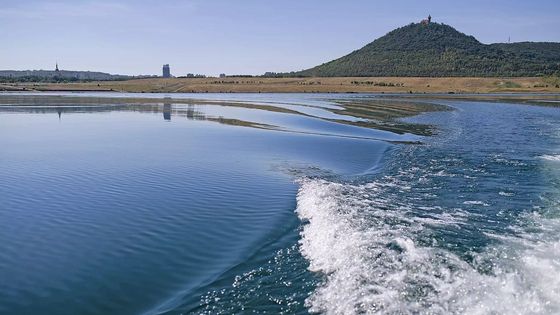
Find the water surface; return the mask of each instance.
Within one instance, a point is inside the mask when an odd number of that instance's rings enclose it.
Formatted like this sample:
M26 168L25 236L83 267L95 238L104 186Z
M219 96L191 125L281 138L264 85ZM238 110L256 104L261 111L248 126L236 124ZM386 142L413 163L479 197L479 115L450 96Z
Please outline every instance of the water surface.
M449 106L455 110L426 114L406 120L436 126L437 133L428 137L374 130L332 120L357 121L334 112L342 107L333 101L381 97L374 95L263 95L221 97L228 101L255 104L273 104L299 113L193 102L186 104L167 99L143 105L96 101L95 106L80 104L54 104L37 98L36 104L4 106L0 109L0 233L0 314L161 314L304 313L349 314L378 313L491 314L500 313L553 314L560 312L560 237L559 200L560 112L558 108L463 100L427 100ZM195 96L219 101L217 95ZM106 94L79 96L116 97Z

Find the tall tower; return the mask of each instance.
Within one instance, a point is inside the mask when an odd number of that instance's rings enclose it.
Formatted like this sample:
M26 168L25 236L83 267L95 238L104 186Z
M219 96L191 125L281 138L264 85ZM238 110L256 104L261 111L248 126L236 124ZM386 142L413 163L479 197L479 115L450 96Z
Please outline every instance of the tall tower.
M163 72L162 77L165 78L169 78L171 77L170 68L169 64L164 64L163 67Z
M58 62L56 62L55 67L54 75L52 77L56 80L58 81L61 77L61 74L58 66Z

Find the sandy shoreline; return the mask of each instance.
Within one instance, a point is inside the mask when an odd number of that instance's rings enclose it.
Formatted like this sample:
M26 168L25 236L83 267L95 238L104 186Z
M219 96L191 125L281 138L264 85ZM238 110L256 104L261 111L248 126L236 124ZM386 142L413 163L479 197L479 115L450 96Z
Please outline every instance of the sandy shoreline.
M152 93L402 93L438 93L449 94L482 93L560 93L559 79L555 78L532 77L522 78L489 78L467 77L436 78L420 77L382 77L306 78L274 78L241 77L237 78L174 78L166 79L158 78L121 81L107 81L76 83L0 83L0 91L38 91L113 92Z

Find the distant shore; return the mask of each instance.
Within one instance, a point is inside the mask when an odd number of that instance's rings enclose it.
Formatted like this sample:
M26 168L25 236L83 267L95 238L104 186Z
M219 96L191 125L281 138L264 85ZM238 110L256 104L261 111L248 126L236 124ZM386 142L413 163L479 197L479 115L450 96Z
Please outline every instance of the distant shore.
M449 94L484 93L560 93L560 83L558 78L529 77L519 78L442 77L435 78L421 77L353 77L315 78L272 78L250 77L228 77L226 78L172 78L168 79L158 78L140 79L121 81L103 81L79 83L0 83L0 91L86 91L109 92L152 93L417 93L444 93Z

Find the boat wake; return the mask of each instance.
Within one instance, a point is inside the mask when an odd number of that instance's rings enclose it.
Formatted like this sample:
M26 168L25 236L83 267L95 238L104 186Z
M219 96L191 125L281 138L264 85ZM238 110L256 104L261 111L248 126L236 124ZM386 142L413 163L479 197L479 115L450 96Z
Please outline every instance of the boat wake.
M486 235L496 241L481 251L468 253L472 259L466 259L450 249L440 245L433 232L440 228L460 227L467 224L470 214L459 209L448 212L435 208L416 211L414 198L407 198L407 193L411 189L387 177L375 182L361 185L344 184L314 179L301 180L296 213L305 224L301 232L300 250L310 263L309 270L323 275L323 282L306 301L311 311L329 314L451 314L560 314L560 221L533 215L526 219L532 222L533 233L520 232L514 236Z

